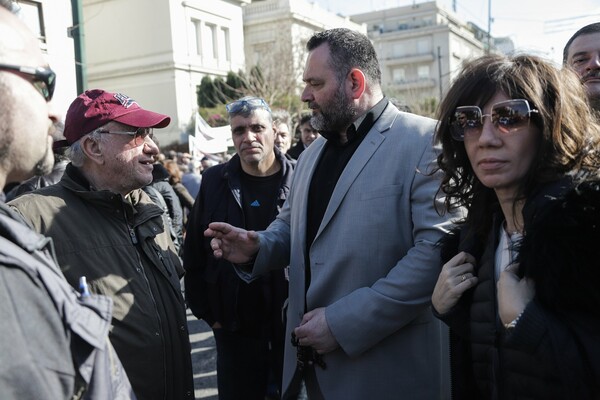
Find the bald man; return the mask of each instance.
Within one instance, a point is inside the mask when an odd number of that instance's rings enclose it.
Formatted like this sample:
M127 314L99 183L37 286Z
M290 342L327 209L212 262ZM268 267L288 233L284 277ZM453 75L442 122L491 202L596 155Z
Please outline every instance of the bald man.
M134 398L128 379L108 339L112 308L110 299L100 296L82 296L69 286L52 256L51 241L29 229L16 214L0 200L0 398L4 400L19 399L71 399L90 398L97 399ZM51 171L53 166L52 135L56 118L49 105L54 90L55 74L46 64L35 37L21 21L9 12L11 2L0 0L0 191L9 183L24 180L35 174L42 175Z

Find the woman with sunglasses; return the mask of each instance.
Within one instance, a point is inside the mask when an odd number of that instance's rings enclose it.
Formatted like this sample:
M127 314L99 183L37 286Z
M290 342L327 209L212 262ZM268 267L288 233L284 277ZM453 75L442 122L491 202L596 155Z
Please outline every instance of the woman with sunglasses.
M436 139L443 146L438 161L443 176L440 190L446 195L446 211L466 210L464 217L442 243L443 266L432 297L433 313L450 327L450 352L453 399L598 399L600 395L600 260L600 128L591 113L579 80L572 72L560 70L536 56L520 55L515 57L487 56L474 60L464 67L440 105Z

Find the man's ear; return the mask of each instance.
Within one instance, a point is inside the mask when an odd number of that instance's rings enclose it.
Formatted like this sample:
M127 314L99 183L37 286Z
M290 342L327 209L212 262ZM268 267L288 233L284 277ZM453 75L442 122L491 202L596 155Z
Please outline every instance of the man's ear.
M87 136L83 141L82 146L81 145L83 151L86 155L88 159L97 164L103 165L105 161L103 155L102 151L102 147L99 141L93 139Z
M360 69L356 68L352 68L348 76L350 84L350 91L351 89L353 99L357 99L361 97L365 90L366 82L366 77Z

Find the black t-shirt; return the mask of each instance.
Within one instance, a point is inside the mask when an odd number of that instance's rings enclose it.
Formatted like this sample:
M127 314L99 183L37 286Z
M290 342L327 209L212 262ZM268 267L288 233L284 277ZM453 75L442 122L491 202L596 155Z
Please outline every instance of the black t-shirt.
M261 177L253 176L241 171L241 193L242 209L244 214L245 224L244 228L247 230L265 230L273 220L277 213L276 201L279 197L278 192L281 185L282 173L282 168L276 173L266 177Z
M251 283L240 283L238 290L239 299L246 299L238 304L238 316L242 329L248 334L255 334L262 331L277 320L273 315L278 315L281 304L272 304L274 293L283 280L283 271L275 271ZM258 177L250 175L241 170L240 178L241 182L241 199L244 218L244 228L248 230L265 230L277 215L277 200L282 178L282 168L280 171L270 176L264 177Z

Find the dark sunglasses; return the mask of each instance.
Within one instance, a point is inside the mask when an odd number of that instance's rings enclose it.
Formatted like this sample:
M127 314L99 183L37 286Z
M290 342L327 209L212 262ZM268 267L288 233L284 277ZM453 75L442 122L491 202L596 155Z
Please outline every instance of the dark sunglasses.
M230 114L235 114L241 112L247 112L257 108L261 108L266 109L271 114L271 110L265 100L261 98L255 97L249 97L251 98L241 99L233 102L226 105L226 111Z
M153 134L153 128L138 128L134 131L110 131L102 128L95 131L101 134L111 134L128 135L133 137L135 146L137 147L142 145L146 143L146 138L153 139L154 135Z
M495 103L491 109L491 114L483 114L481 109L477 106L465 106L457 107L450 119L450 129L452 138L458 141L464 141L465 138L478 137L481 133L483 126L483 118L490 117L493 125L499 133L506 135L510 134L519 128L529 123L531 113L538 113L538 109L531 109L527 100L523 99L514 99Z
M56 79L56 74L48 67L34 67L20 66L5 64L0 64L0 70L3 70L14 73L28 80L44 98L48 102L51 100L54 92Z

